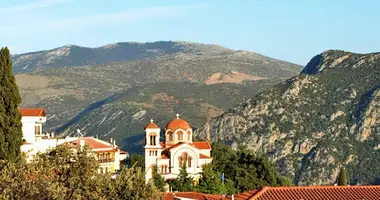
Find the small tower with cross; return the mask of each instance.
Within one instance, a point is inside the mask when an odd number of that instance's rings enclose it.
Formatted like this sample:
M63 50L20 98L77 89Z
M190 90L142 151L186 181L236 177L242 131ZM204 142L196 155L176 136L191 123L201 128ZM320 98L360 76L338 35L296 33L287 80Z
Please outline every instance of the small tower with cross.
M145 132L145 147L144 145L145 153L145 160L146 172L148 175L148 181L152 173L153 168L154 170L154 165L156 165L156 160L161 157L161 154L162 148L160 144L160 131L161 131L160 127L156 124L155 124L153 119L151 119L149 124L144 128Z

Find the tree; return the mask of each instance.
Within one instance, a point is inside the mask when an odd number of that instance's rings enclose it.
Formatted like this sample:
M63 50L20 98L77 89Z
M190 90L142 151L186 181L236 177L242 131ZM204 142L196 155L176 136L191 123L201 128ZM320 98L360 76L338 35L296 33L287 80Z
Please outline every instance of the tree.
M3 159L13 161L20 159L21 151L20 147L23 143L22 137L22 131L21 116L18 110L18 107L21 102L20 94L13 74L11 57L8 48L1 48L0 51L0 105L0 159Z
M97 173L98 165L93 153L86 147L82 149L70 149L65 146L59 146L45 154L38 154L31 163L21 162L0 161L0 199L55 199L59 200L70 199L90 199L94 200L121 199L133 200L144 199L150 200L157 199L162 199L162 196L152 183L145 184L145 178L144 173L141 168L123 168L114 180L109 174L101 174Z
M345 167L343 167L340 172L338 178L338 185L341 186L347 186L348 184L347 172Z
M153 175L153 182L156 188L162 192L163 192L167 191L165 189L165 181L163 177L158 173L158 169L156 165L154 165L153 169L152 169L154 174Z
M186 169L185 165L181 167L180 172L180 173L174 181L173 180L172 186L174 191L185 192L189 191L193 191L194 189L194 185L193 180L188 174L186 170Z
M202 170L201 177L199 181L199 183L196 187L196 190L203 193L210 194L226 194L227 190L221 179L220 180L221 174L213 171L213 165L209 164L208 165L204 165Z
M214 170L224 173L227 182L232 181L235 189L239 192L243 192L265 186L286 186L291 185L291 181L285 177L281 176L275 168L272 162L270 162L266 156L253 152L244 147L241 147L237 150L233 150L228 146L222 143L218 142L212 144L212 151Z
M133 167L131 166L139 167L143 169L145 169L145 157L141 155L137 154L134 154L132 155L126 160L128 168L129 167Z

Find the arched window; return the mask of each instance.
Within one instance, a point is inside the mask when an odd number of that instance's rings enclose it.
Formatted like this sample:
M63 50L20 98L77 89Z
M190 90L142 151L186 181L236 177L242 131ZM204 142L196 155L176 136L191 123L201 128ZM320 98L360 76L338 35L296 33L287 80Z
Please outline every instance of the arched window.
M167 140L167 142L172 142L173 140L173 134L170 130L167 134L167 138L166 136Z
M179 160L179 167L180 167L184 166L185 168L190 167L191 167L191 162L192 158L188 156L189 155L185 152L178 158Z
M179 167L182 167L183 165L183 158L181 157L178 158L179 162Z
M183 141L183 132L182 131L178 131L177 133L178 135L178 139L179 141Z
M189 131L187 134L187 141L190 142L191 140L191 133Z
M156 145L156 135L154 134L150 134L150 145L154 145L152 146Z

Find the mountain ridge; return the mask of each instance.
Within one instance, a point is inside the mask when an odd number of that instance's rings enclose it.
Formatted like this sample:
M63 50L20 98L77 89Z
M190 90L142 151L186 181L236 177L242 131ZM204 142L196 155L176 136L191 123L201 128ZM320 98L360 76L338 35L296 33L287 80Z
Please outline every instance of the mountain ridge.
M380 111L380 53L360 54L338 51L326 51L314 57L299 75L277 84L235 107L229 111L201 126L195 134L202 139L221 140L235 147L240 144L246 145L253 150L262 152L276 162L279 169L283 174L293 178L294 183L300 185L310 185L333 184L341 167L347 167L351 183L355 184L359 183L372 184L379 178L380 170L375 157L379 155Z
M300 66L295 64L244 51L221 51L210 48L205 48L192 51L192 47L185 46L187 50L172 54L167 54L158 57L142 58L126 61L118 61L94 65L70 66L61 66L59 62L52 62L50 66L25 73L17 73L16 78L23 100L22 106L29 107L44 107L49 115L48 123L44 126L44 131L69 134L79 128L83 132L106 139L111 136L132 152L141 147L129 147L132 138L142 140L142 128L146 125L143 120L148 120L152 117L162 121L170 120L179 110L186 115L194 127L199 126L203 122L224 112L244 98L247 98L283 80L298 74L301 70ZM83 56L80 51L71 51L72 57L81 57L82 61L86 63L98 54ZM167 45L174 45L178 43L157 42L158 49L165 49ZM41 59L51 60L56 57L53 53ZM136 57L141 57L141 51L135 51ZM121 93L115 100L111 96ZM37 59L36 63L42 61Z

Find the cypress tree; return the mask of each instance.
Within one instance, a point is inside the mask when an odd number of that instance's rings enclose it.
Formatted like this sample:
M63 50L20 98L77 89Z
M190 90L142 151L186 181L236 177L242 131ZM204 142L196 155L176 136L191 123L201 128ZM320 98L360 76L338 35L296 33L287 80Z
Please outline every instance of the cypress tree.
M7 160L14 161L20 158L21 150L20 148L23 143L22 136L23 138L22 131L21 116L18 110L18 106L21 102L21 98L13 73L11 57L8 48L0 48L0 160Z
M347 174L346 168L342 168L339 175L338 180L338 185L341 186L346 186L348 185Z

